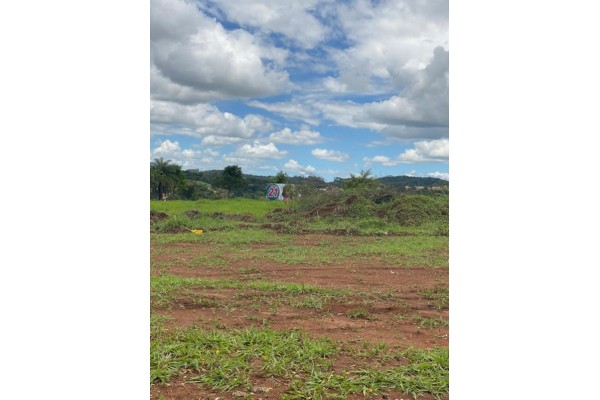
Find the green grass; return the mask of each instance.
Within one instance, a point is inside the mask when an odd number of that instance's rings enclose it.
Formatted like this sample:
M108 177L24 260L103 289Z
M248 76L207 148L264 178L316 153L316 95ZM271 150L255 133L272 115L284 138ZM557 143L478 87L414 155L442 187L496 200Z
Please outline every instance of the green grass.
M229 249L235 259L244 260L263 260L290 265L306 264L313 265L325 265L364 262L370 262L376 259L391 266L415 266L448 267L448 243L447 238L436 236L423 237L419 236L395 237L354 237L342 238L335 236L323 241L319 246L308 246L300 244L292 244L293 235L275 235L270 237L271 243L265 239L265 243L271 244L279 240L279 246L266 246L258 251L241 247Z
M320 310L324 309L322 308L332 296L326 296L311 295L306 297L295 297L289 300L288 304L293 307Z
M262 216L271 211L277 208L282 208L287 206L282 202L276 202L260 199L231 198L233 199L227 199L213 200L203 199L195 201L178 200L166 201L151 200L150 205L151 211L162 212L172 215L179 215L183 214L187 211L197 211L204 214L222 213L231 214L249 214L257 217Z
M258 228L265 223L277 226L279 230L289 233L307 232L320 233L333 233L345 235L376 236L410 235L427 236L448 236L448 218L443 216L434 217L442 209L447 208L447 199L437 200L424 196L401 196L403 201L377 206L383 211L375 213L373 206L365 207L354 205L347 207L350 215L308 216L296 200L287 205L281 202L271 202L260 199L248 199L236 198L227 200L169 201L151 201L151 211L167 213L168 219L152 223L152 231L157 232L172 232L174 228L181 226L203 229L210 231L219 230L234 230L252 228ZM418 217L418 224L410 216L418 211L425 213L426 218ZM292 213L272 212L278 209L288 210ZM187 215L191 210L197 215ZM398 219L398 212L402 213L402 218ZM241 216L250 217L242 221Z
M185 372L189 382L194 382L213 390L229 391L252 389L252 376L257 375L272 377L288 385L282 399L318 399L333 398L342 399L354 394L375 395L391 390L398 390L417 398L424 393L430 393L436 399L448 394L448 349L419 350L411 349L392 352L385 346L364 344L362 349L370 358L386 354L405 361L401 365L385 368L363 365L351 370L334 371L333 366L337 357L345 352L340 345L327 338L311 338L297 330L274 331L267 328L225 331L217 329L204 329L195 327L171 331L157 330L160 326L154 324L150 353L152 382L165 383Z
M151 276L150 285L151 295L156 306L163 307L167 306L173 301L183 295L189 296L195 294L193 289L223 289L256 290L267 292L279 292L290 295L319 295L325 298L329 298L333 296L342 296L350 294L350 291L336 289L324 288L313 285L284 282L252 281L246 282L230 279L213 279L191 278L180 277L169 275Z
M418 323L420 327L425 328L431 329L441 327L447 327L449 324L448 320L441 318L427 318L420 316L415 316L412 320Z
M316 366L325 367L331 364L327 359L337 351L335 344L327 339L311 339L297 330L277 332L266 329L261 330L253 328L241 331L224 332L219 330L206 330L198 328L179 329L170 334L164 332L153 341L151 347L151 382L166 382L180 371L190 369L198 374L189 379L215 390L230 390L234 388L250 388L251 360L259 361L261 371L269 375L290 377L299 372L308 372Z
M448 288L440 288L438 289L433 289L423 290L419 293L424 297L432 301L428 303L437 310L441 310L449 307L449 292Z
M200 268L204 267L208 268L228 266L229 264L228 260L225 259L220 256L212 255L201 255L203 256L198 256L185 262L185 265L190 268Z
M347 315L350 319L360 319L373 320L377 318L367 310L363 309L353 309L348 312Z
M273 231L262 229L227 230L221 231L211 231L205 228L205 233L198 235L190 232L178 233L151 233L150 238L154 244L185 243L199 243L222 244L230 246L235 246L247 244L281 244L291 241L294 237L287 235L279 234ZM238 249L229 247L230 252Z

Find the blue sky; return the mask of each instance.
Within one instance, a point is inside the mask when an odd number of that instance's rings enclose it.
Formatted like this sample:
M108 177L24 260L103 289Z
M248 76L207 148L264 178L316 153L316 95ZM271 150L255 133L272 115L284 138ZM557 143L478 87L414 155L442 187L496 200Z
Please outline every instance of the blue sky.
M169 159L187 169L221 169L228 165L239 165L246 174L273 175L282 170L289 175L319 176L328 181L368 169L376 176L399 175L430 176L448 179L449 140L448 77L448 1L396 0L345 0L247 0L243 2L232 0L151 0L151 85L150 160L161 157Z

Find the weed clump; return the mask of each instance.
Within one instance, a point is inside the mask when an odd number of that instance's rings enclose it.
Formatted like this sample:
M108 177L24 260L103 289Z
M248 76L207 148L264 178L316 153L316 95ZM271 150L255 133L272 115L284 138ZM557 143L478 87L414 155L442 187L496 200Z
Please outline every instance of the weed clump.
M298 202L297 209L304 217L313 218L331 218L344 217L354 219L377 221L385 221L403 226L421 226L426 223L433 222L446 222L448 218L448 197L437 197L422 195L403 194L390 199L387 194L380 196L373 196L369 193L357 191L338 191L340 192L321 193L301 198Z
M373 216L377 205L368 194L353 190L344 190L339 189L335 190L320 191L311 193L298 199L295 209L306 217L320 218L325 217L369 218Z
M405 226L418 226L430 221L434 221L442 219L447 219L448 213L448 197L438 199L430 196L420 195L400 195L393 201L385 204L379 208L378 215Z
M188 220L171 218L159 222L153 225L153 231L160 233L182 233L189 232L192 228Z

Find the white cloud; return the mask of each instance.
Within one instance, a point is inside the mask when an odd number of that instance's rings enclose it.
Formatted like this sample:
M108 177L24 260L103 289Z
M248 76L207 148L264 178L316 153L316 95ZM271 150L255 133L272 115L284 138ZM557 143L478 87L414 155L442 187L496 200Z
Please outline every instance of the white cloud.
M243 140L242 138L221 136L210 135L203 138L201 142L202 145L213 146L221 146L234 144L238 143Z
M156 156L161 157L168 157L174 154L179 154L181 151L178 141L172 142L170 140L166 140L161 142L159 146L154 149L152 153Z
M366 165L379 164L386 166L395 166L399 164L406 164L430 162L448 162L449 156L449 139L438 139L438 140L414 142L415 147L412 149L408 149L393 159L386 156L379 155L372 158L365 157L363 160Z
M323 149L316 148L311 151L311 153L315 158L321 159L338 162L343 162L349 160L350 156L348 154L338 151Z
M205 148L201 150L182 149L177 141L164 140L157 145L151 152L151 158L161 158L170 160L175 164L182 166L183 169L197 168L201 166L208 166L213 164L219 153L209 148Z
M238 161L243 160L247 162L249 160L268 160L281 159L287 155L287 151L278 150L274 143L268 143L262 144L256 140L253 144L245 144L237 148L234 152L224 156L224 159L230 161Z
M314 125L318 124L320 118L332 121L339 125L354 128L365 128L379 133L387 137L407 139L432 139L448 136L449 112L449 51L439 46L432 49L422 63L422 67L411 72L409 82L396 94L381 101L362 103L348 100L344 101L328 99L329 95L316 89L313 94L293 99L293 101L276 103L250 102L250 105L280 114L286 118L299 119ZM331 77L326 77L321 86L332 92L346 92L348 86Z
M217 5L226 15L229 20L245 26L257 27L262 32L266 34L273 33L279 33L303 47L308 48L313 47L325 38L326 28L309 12L317 6L318 0L245 0L242 7L239 0L212 0L213 4Z
M437 171L429 173L425 174L429 177L437 178L449 181L449 173L444 173Z
M351 91L375 91L381 84L376 80L390 80L400 87L412 84L416 72L424 68L434 48L438 46L448 46L448 11L446 6L438 1L427 4L418 1L410 2L391 0L373 2L366 0L355 0L350 2L340 4L338 8L339 23L346 37L353 44L348 48L331 51L340 71L337 80Z
M438 46L433 52L433 56L427 66L423 69L414 73L412 86L408 87L399 94L382 101L360 104L349 101L326 101L313 105L320 109L325 117L341 125L357 128L367 128L389 136L405 138L431 138L443 136L447 136L449 119L449 93L448 89L449 79L448 71L449 63L449 52Z
M344 93L348 91L348 87L347 84L343 83L332 77L326 77L325 79L324 77L322 84L329 92L338 93Z
M197 137L204 136L242 138L250 138L257 132L264 132L272 129L272 124L261 116L251 114L242 118L227 112L221 112L217 107L207 104L187 105L163 101L151 101L151 121L154 133L169 134L180 134Z
M230 31L225 30L219 22L204 15L193 2L177 0L151 0L151 58L153 66L152 79L152 92L156 99L185 102L204 101L228 98L246 98L276 94L290 87L288 74L278 66L284 63L289 52L265 43L258 38L241 29Z
M310 165L306 166L306 167L297 162L296 160L291 159L289 160L284 165L284 169L293 173L303 176L307 176L315 173L316 169Z
M319 132L309 130L308 128L304 127L299 131L293 132L287 127L280 131L272 133L269 137L270 140L276 143L280 143L298 145L313 145L324 141Z
M449 139L438 139L440 140L424 141L415 142L415 148L407 150L396 158L401 162L433 162L431 161L447 162L449 157Z
M269 111L283 116L287 118L303 121L311 125L318 125L319 121L317 117L319 113L309 104L305 104L298 100L289 102L267 103L256 101L252 101L248 103L251 106Z
M376 131L380 131L388 126L382 123L371 121L364 116L364 106L350 101L323 101L314 105L318 108L322 111L324 117L340 125L355 128L364 128Z

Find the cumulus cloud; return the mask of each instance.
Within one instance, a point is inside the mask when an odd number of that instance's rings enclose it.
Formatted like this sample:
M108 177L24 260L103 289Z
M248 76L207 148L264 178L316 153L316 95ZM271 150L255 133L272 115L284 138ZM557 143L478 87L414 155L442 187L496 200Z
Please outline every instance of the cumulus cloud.
M306 166L306 167L297 162L296 160L291 159L289 160L284 165L284 169L293 173L297 175L306 176L316 173L316 169L310 165Z
M447 162L449 157L449 139L438 139L440 140L424 141L415 142L415 148L406 150L406 151L398 156L397 159L402 162Z
M222 146L234 144L241 142L244 139L237 137L232 137L220 136L210 135L203 138L201 142L202 145L213 146Z
M245 0L241 7L239 0L212 0L212 4L216 5L226 16L230 21L235 22L243 26L249 26L257 28L265 34L276 33L282 34L295 43L305 48L312 48L324 39L327 29L310 12L320 3L316 0Z
M225 160L234 162L242 160L246 162L249 160L270 160L281 159L287 155L287 151L279 150L274 143L261 143L256 141L252 144L244 144L231 153L224 156Z
M161 142L159 146L152 150L153 155L160 157L165 157L167 158L171 156L177 154L177 155L182 151L177 141L173 142L169 140L164 140L166 141Z
M449 76L448 72L449 62L449 52L440 46L433 50L433 56L427 66L414 74L413 84L397 95L391 97L386 100L361 104L349 101L325 101L318 105L325 117L341 125L357 128L366 128L377 131L385 135L407 138L433 138L447 135L447 130L449 119Z
M186 105L163 101L151 101L151 121L154 133L167 134L180 134L198 137L208 136L217 137L250 138L257 132L265 132L272 129L271 123L262 116L250 114L242 118L227 112L221 112L217 107L208 104Z
M448 139L441 139L437 140L416 142L413 149L408 149L396 157L392 159L386 156L379 155L372 158L365 157L363 160L366 164L366 165L379 164L386 166L394 166L400 164L406 164L430 162L448 162L449 154L449 143Z
M311 151L311 153L315 158L338 162L343 162L348 160L351 158L348 154L338 151L324 149L316 148Z
M280 131L272 133L269 137L270 140L276 143L280 143L298 145L313 145L324 141L319 132L309 130L308 128L304 127L299 131L293 132L287 127Z
M208 17L199 10L194 3L181 0L151 0L151 58L153 66L151 90L156 99L168 99L185 103L230 98L246 98L276 94L290 87L288 74L278 66L284 63L289 52L264 42L242 29L228 31L216 20Z
M412 83L415 73L425 67L433 49L438 46L447 46L448 38L448 10L439 1L431 2L407 1L386 0L375 2L364 0L356 0L339 4L337 12L340 25L346 37L352 44L349 48L332 50L332 55L339 68L339 75L336 79L351 91L371 91L378 90L378 80L390 80L400 87L404 87Z
M152 149L151 154L152 158L161 158L171 160L172 162L181 166L185 169L192 168L196 168L203 165L207 166L211 165L215 162L215 158L219 156L219 152L215 151L210 148L205 148L201 150L182 149L178 141L163 140L157 146Z

